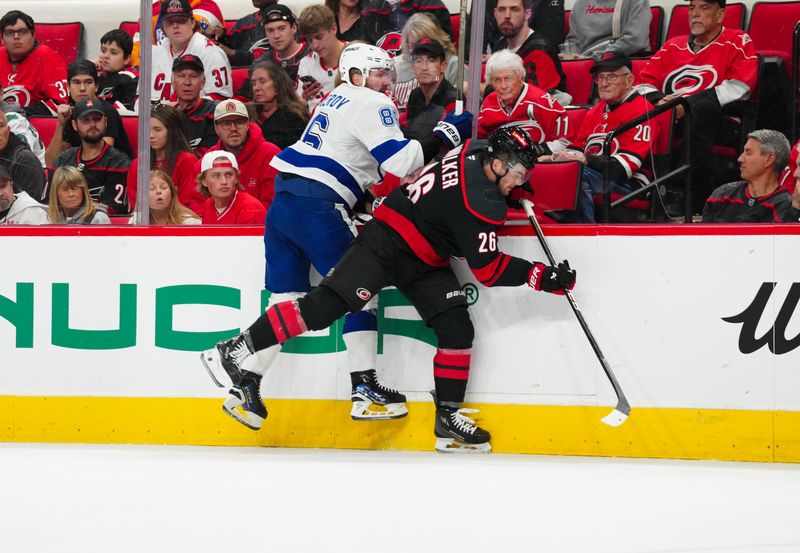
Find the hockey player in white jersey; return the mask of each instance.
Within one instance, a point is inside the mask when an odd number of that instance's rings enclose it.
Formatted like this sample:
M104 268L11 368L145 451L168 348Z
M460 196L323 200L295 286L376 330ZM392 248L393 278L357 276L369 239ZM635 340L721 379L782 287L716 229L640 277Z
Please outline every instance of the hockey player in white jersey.
M188 0L170 0L162 5L162 26L165 36L152 50L152 80L151 99L156 100L175 100L171 85L173 63L176 58L188 54L193 54L200 58L205 69L206 83L201 94L217 101L233 96L231 65L224 51L201 33L195 30L196 23Z
M470 135L472 114L451 115L437 124L431 137L419 141L405 139L399 126L397 109L386 94L389 89L392 60L386 52L375 46L360 43L347 45L339 59L339 71L343 82L319 103L300 140L274 157L271 163L280 173L275 179L275 195L267 215L265 231L266 268L266 288L271 291L270 305L297 298L310 290L309 269L312 265L322 276L327 275L347 249L355 235L351 215L354 206L364 195L368 186L381 180L388 174L404 177L420 167L444 146L452 149ZM405 396L380 384L375 371L377 327L374 305L377 298L373 297L361 312L347 315L343 331L352 383L352 419L357 420L374 420L398 418L406 415ZM256 343L262 334L245 332L239 336L219 343L200 356L214 382L223 387L218 375L226 373L224 367L233 358L258 351L257 355L250 355L244 378L234 380L223 407L226 412L250 428L258 430L268 414L260 395L260 381L281 347Z

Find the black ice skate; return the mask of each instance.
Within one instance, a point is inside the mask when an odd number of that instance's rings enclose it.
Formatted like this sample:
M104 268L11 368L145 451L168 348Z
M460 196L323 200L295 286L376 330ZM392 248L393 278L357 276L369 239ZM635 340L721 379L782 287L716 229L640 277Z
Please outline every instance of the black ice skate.
M447 453L491 453L490 433L475 425L475 420L465 415L479 412L477 409L470 409L460 408L461 403L445 402L439 401L434 394L436 406L435 425L434 432L437 439L435 446L436 451Z
M405 403L406 397L397 391L385 386L378 381L375 369L351 373L352 393L351 419L359 421L374 420L390 420L405 417L408 413Z
M247 427L253 430L259 430L268 414L260 393L261 376L250 373L244 376L238 385L230 389L228 396L223 404L223 410L232 417Z
M201 353L201 360L208 373L216 385L220 387L233 386L238 386L249 367L255 367L258 363L247 331L234 337L217 343L215 347Z

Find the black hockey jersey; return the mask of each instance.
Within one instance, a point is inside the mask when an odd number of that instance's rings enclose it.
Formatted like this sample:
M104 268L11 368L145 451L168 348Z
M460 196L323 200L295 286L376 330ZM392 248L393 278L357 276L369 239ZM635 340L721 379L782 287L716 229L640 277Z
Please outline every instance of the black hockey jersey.
M798 222L799 211L792 207L792 197L790 193L780 187L768 195L756 198L750 195L747 183L743 181L737 181L719 186L706 201L703 212L703 223L767 223Z
M374 212L375 219L390 227L399 234L418 258L432 266L448 266L451 257L463 257L478 281L487 286L518 286L526 283L533 266L529 261L507 255L498 249L496 230L504 224L507 214L506 202L498 187L486 178L483 169L483 152L487 141L468 141L449 152L440 162L426 166L416 181L394 190Z

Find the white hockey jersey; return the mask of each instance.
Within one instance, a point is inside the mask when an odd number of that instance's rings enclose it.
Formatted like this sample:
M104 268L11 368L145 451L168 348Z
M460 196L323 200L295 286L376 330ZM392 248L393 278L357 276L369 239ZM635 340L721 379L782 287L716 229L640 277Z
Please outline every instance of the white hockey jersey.
M311 51L300 62L298 68L297 91L302 100L303 83L302 79L304 76L313 78L322 85L321 91L314 97L309 99L307 103L309 112L312 112L321 99L335 88L336 75L338 74L338 65L334 67L328 68L324 67L319 56L316 52Z
M171 85L172 73L172 65L175 58L187 54L194 54L203 61L206 83L201 95L217 100L233 97L231 65L224 51L199 32L195 32L186 48L180 52L174 52L168 40L164 40L153 47L152 64L152 77L151 100L175 100Z
M289 173L315 180L331 188L351 207L361 198L368 185L381 181L387 172L402 177L423 165L423 152L419 142L405 139L399 125L397 108L387 96L372 90L344 83L337 87L319 103L300 140L274 157L270 164L280 172Z

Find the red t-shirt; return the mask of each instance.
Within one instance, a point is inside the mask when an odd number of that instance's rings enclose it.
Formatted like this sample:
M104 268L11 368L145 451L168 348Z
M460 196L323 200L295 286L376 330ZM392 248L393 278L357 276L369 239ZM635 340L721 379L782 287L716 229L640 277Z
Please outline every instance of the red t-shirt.
M36 115L51 116L56 114L57 105L68 101L68 91L66 77L66 65L60 55L46 45L36 44L24 59L18 62L10 61L6 46L0 47L0 83L3 89L3 101L14 101L22 107L31 108Z
M243 225L247 224L256 225L264 225L266 216L266 210L260 201L259 201L246 192L241 191L237 191L233 201L222 213L218 212L214 204L214 198L208 198L205 203L202 215L202 224L233 225Z

